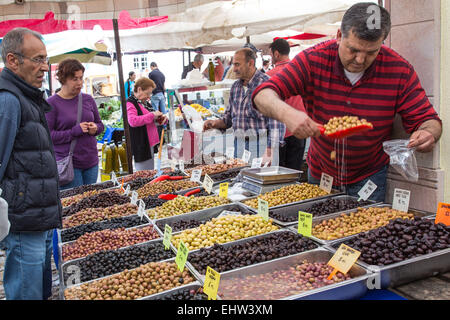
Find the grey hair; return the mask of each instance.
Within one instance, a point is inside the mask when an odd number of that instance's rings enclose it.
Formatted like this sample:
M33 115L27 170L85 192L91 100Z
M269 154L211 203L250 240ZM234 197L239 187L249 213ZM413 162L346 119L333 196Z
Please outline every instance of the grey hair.
M363 3L358 3L349 8L345 13L342 19L341 26L341 31L344 38L348 37L350 32L353 32L360 39L373 42L380 39L385 40L389 33L391 28L390 14L386 9L372 2L361 2Z
M202 54L197 54L194 58L194 62L203 62L204 60L204 58Z
M1 45L1 54L3 62L6 63L6 58L9 53L17 53L22 54L24 36L27 34L31 34L43 42L44 42L43 36L39 33L29 29L25 28L15 28L7 33L3 38Z
M252 60L256 63L257 56L256 55L255 51L248 47L243 47L245 48L241 48L236 51L235 54L239 53L243 53L245 57L245 59L247 63L251 61Z

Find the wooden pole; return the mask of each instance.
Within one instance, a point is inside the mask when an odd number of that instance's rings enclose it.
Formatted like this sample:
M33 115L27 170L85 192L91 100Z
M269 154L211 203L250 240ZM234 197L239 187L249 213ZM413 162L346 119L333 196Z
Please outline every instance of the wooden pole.
M129 174L133 174L133 168L131 147L131 143L127 113L125 94L124 83L123 71L122 60L122 56L120 44L119 32L118 23L117 19L113 19L113 23L115 42L116 53L118 66L119 79L119 83L122 113L124 130L126 142L128 169Z

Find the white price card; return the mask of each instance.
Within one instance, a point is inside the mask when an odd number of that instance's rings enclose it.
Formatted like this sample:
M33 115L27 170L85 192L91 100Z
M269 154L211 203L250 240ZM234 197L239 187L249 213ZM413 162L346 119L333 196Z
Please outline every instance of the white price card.
M202 169L192 170L190 181L197 182L201 183L200 182L201 174L202 173Z
M359 198L358 201L363 200L367 200L376 189L378 187L370 180L368 180L358 193Z
M210 175L206 174L205 175L203 183L203 188L210 194L212 190L214 182L209 176Z
M243 154L242 159L245 163L248 163L250 159L251 155L251 152L247 150L244 150Z
M128 196L130 192L131 187L130 186L129 184L128 184L125 190L124 194Z
M179 160L179 167L180 171L184 172L184 160Z
M395 188L394 191L392 207L393 209L405 212L408 212L410 196L410 191L397 188Z
M219 156L221 157L214 157L214 162L217 164L221 164L225 162L226 160L227 159L223 156Z
M258 199L258 214L262 216L263 220L267 221L269 218L269 206L268 202L259 198Z
M111 173L111 178L112 182L116 185L119 185L119 183L117 179L117 177L114 171Z
M234 147L228 147L230 148L226 148L226 157L230 159L233 159L234 157Z
M252 161L251 168L261 168L262 162L263 159L261 158L254 158Z
M323 172L322 172L320 184L320 188L329 193L331 192L333 184L333 177Z
M138 197L138 193L136 191L132 191L131 194L131 204L136 205L137 203Z
M140 199L138 202L138 216L142 219L143 216L145 212L145 205L144 201Z

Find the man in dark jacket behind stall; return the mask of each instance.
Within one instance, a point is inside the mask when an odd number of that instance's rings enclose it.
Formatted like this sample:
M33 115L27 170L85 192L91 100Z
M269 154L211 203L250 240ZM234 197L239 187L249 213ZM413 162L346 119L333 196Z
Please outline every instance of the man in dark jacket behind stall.
M3 283L7 300L20 300L31 299L35 300L48 299L51 295L51 283L52 279L51 268L52 240L53 229L61 227L61 203L59 197L59 181L57 167L52 142L44 113L51 109L50 105L46 102L40 89L48 68L47 52L41 35L26 28L16 28L7 33L3 38L1 52L5 67L0 75L0 158L0 182L1 196L8 202L8 218L11 225L9 234L2 241L2 247L6 247L6 257Z

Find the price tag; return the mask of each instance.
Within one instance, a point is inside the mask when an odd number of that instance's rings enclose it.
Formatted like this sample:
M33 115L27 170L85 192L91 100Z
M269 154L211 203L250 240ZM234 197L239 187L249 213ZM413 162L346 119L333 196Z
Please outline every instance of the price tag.
M184 160L179 160L179 167L180 171L184 172Z
M221 164L225 162L226 160L227 159L223 156L219 157L216 157L214 158L214 162L217 164Z
M247 150L244 150L243 156L242 159L245 163L248 163L250 159L251 155L251 152Z
M142 219L143 216L145 212L145 205L144 201L140 199L138 202L138 216Z
M125 195L128 195L130 193L130 189L131 189L130 185L128 184L124 192Z
M201 183L200 182L201 174L202 173L202 169L197 169L192 171L190 181L197 182Z
M203 289L203 292L208 296L208 300L216 300L220 281L220 273L217 272L213 269L208 266L207 267Z
M177 254L175 260L176 263L180 271L183 272L185 264L187 260L187 258L189 251L182 240L181 239L177 250Z
M262 160L264 159L260 158L254 158L252 161L251 168L260 168L262 163Z
M234 147L228 147L230 148L226 148L226 157L230 159L233 159L234 157Z
M227 182L223 183L222 182L219 186L219 197L226 198L228 197L228 191L229 183Z
M329 193L331 192L333 184L333 177L327 174L322 172L320 184L320 188Z
M435 220L435 224L440 223L442 223L446 225L446 226L450 226L450 204L439 202L438 207L438 208Z
M333 272L332 272L328 278L329 280L339 271L345 274L350 270L360 256L361 252L358 251L342 243L336 252L327 264L334 268Z
M119 185L119 183L117 179L117 177L114 171L111 173L111 178L112 182L116 185Z
M205 175L203 183L203 188L210 194L212 190L214 182L209 176L210 175L206 174Z
M312 229L312 218L313 220L312 214L300 211L299 210L298 229L298 233L302 235L307 237L311 237Z
M269 207L268 202L259 198L258 199L258 214L262 216L263 220L267 221L269 217Z
M164 234L163 243L165 247L165 250L167 250L171 247L170 246L172 235L172 228L167 224L165 224Z
M176 161L175 160L171 160L170 163L170 164L172 171L175 171L176 169Z
M410 196L410 191L397 188L396 189L395 187L394 192L392 207L393 209L405 212L408 212Z
M131 204L136 205L137 203L138 197L138 193L136 191L132 191L131 194Z
M377 187L371 180L368 180L358 193L359 198L358 201L363 200L367 200Z

